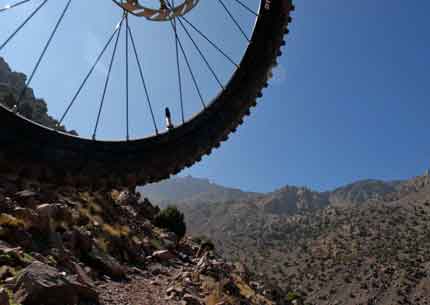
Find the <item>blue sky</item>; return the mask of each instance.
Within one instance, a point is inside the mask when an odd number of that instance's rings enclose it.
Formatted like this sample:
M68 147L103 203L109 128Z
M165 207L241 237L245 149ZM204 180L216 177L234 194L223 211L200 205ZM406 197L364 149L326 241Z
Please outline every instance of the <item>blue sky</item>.
M324 190L365 178L399 179L421 174L429 166L430 144L427 140L430 129L428 119L430 111L429 97L430 39L427 32L430 3L423 1L393 1L295 0L296 10L285 50L275 77L253 114L231 139L199 164L182 173L210 179L221 184L257 191L269 191L286 184L306 185L319 190ZM51 115L59 116L118 20L121 12L108 0L84 1L75 0L49 51L33 83L36 95L47 99ZM173 37L167 24L156 24L132 18L131 22L143 60L158 121L161 126L164 105L172 109L175 120L179 120ZM15 70L29 73L61 10L66 1L52 1L0 56L4 56ZM215 1L202 0L200 6L188 16L236 59L240 58L245 43ZM100 138L120 138L124 136L124 46L120 43L118 59L115 63L99 133ZM78 130L84 136L90 136L110 55L109 51L66 121L67 125ZM130 71L131 81L132 137L144 136L153 133L137 71L134 64ZM217 93L217 86L190 43L182 36L206 99ZM198 40L223 80L227 80L233 68L202 40ZM15 27L24 14L40 1L16 10L3 18L0 42ZM187 117L199 109L199 104L184 66ZM231 0L227 1L243 26L249 30L254 20ZM259 1L251 0L248 5L256 7ZM0 0L0 7L10 1Z

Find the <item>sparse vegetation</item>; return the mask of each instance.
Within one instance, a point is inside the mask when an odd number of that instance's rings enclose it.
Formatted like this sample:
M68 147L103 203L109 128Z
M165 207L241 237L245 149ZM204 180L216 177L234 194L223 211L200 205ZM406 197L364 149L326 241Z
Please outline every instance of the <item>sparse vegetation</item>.
M1 213L0 216L0 226L13 227L17 227L24 226L24 222L21 220L10 215L5 213Z
M154 220L154 224L159 227L167 229L170 231L175 233L178 237L180 239L185 235L186 231L186 225L184 219L184 214L178 210L178 208L174 206L170 206L162 210L161 210Z

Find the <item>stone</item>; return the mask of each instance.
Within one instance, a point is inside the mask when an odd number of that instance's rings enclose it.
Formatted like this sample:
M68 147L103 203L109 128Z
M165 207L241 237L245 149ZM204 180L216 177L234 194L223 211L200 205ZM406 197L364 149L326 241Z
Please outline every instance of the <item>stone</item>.
M70 249L79 256L79 255L84 254L90 252L93 244L92 233L89 231L84 230L80 228L75 228L70 231L66 231L63 235L63 241L67 248Z
M199 299L194 296L190 294L185 294L183 297L183 302L184 300L187 305L202 305L202 304Z
M208 262L209 260L207 255L206 254L202 256L199 260L197 264L197 268L202 269L202 270L206 268L208 264Z
M125 278L125 268L120 264L116 260L116 259L94 246L91 251L88 255L91 263L95 269L99 270L101 273L109 276L116 279L121 279Z
M0 288L0 305L8 305L10 304L9 300L9 296L4 288Z
M15 198L14 198L17 202L22 203L29 206L30 207L34 207L35 204L37 204L39 194L35 192L28 190L25 190L15 193Z
M0 281L3 281L8 278L13 277L14 273L14 269L8 266L2 265L4 266L0 266Z
M74 262L71 262L71 265L73 269L74 273L76 273L78 281L86 286L91 287L95 286L94 285L93 281L91 279L88 275L86 271L78 264Z
M152 258L153 256L154 258L162 261L166 261L171 260L176 258L176 257L171 251L167 250L159 250L161 251L157 251L152 254Z
M38 194L35 192L28 190L24 190L19 192L18 192L14 195L17 197L21 198L36 197Z
M10 278L6 278L3 282L3 286L8 289L13 289L15 286L15 281L16 283L15 277L8 277Z
M65 205L56 203L58 204L42 204L37 206L36 210L39 215L53 219L57 221L64 221L68 223L72 223L72 215L69 209Z
M81 284L72 278L67 278L56 269L40 262L36 261L23 270L16 278L16 283L13 290L15 296L16 302L25 305L37 305L41 304L48 305L55 305L59 304L70 305L76 305L82 302L87 302L95 304L99 304L97 292L90 287Z
M240 290L232 280L231 279L223 285L223 290L228 294L232 296L239 296L240 294Z
M166 294L174 294L172 295L182 294L184 293L184 289L185 288L172 286L170 287L166 290Z
M160 235L160 240L161 238L162 242L167 249L175 249L178 241L177 235L175 233L171 232L162 232Z
M31 227L36 226L37 228L40 224L39 219L37 213L34 212L34 210L26 208L16 207L11 213L11 215L23 221L25 227Z

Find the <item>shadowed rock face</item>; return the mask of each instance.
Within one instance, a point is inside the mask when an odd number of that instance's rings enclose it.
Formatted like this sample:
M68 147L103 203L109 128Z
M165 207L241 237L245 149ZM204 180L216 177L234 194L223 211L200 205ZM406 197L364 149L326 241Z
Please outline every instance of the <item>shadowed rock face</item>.
M328 194L324 193L315 192L303 187L286 186L286 187L267 195L262 199L257 202L262 205L265 212L273 214L293 214L303 210L313 210L325 207L329 204Z
M0 103L2 103L10 108L13 107L16 101L21 94L25 87L27 78L25 74L12 71L10 67L2 57L0 57ZM20 103L19 110L22 115L38 123L50 128L57 128L61 131L66 131L64 126L57 127L58 121L49 115L47 104L43 99L36 98L32 89L30 88L26 88ZM77 135L76 131L68 131L72 134Z

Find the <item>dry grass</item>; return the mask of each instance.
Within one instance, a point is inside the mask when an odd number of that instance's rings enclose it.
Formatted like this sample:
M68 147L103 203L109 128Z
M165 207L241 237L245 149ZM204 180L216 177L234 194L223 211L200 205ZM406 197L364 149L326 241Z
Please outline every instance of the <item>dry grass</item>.
M207 286L211 292L212 293L208 296L207 297L205 301L206 305L215 305L219 303L224 299L222 299L223 295L222 290L222 286L220 282L211 282L213 281L208 282L207 279L205 282Z
M96 245L104 252L108 252L109 246L109 241L108 241L105 239L100 237L95 240Z
M114 226L105 223L105 224L102 225L102 228L105 233L113 237L115 237L128 236L130 233L130 228L127 226Z
M113 190L111 193L111 198L116 202L118 199L120 195L120 192L117 190Z
M14 217L8 214L3 213L1 214L0 215L0 224L1 226L18 227L24 226L25 224L22 220Z
M104 220L98 215L93 215L90 211L89 209L85 208L80 208L79 210L79 214L80 212L81 216L83 216L87 218L92 222L96 222L99 224L103 224L104 222Z

